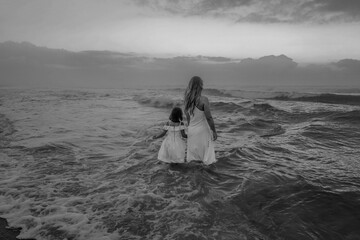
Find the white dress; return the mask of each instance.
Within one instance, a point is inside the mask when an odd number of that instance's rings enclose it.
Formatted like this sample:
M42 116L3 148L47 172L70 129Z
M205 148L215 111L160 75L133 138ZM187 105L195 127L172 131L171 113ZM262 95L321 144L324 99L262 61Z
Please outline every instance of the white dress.
M185 159L185 155L186 145L185 141L182 139L180 131L185 129L184 125L175 126L165 125L163 130L167 130L167 134L165 138L162 143L161 147L158 154L158 159L161 161L168 163L184 163Z
M186 158L188 162L195 160L201 160L204 164L208 165L216 162L214 147L214 144L212 138L212 132L207 122L204 111L200 111L196 106L194 109L194 114L190 116L190 123L188 127L187 150L187 154Z

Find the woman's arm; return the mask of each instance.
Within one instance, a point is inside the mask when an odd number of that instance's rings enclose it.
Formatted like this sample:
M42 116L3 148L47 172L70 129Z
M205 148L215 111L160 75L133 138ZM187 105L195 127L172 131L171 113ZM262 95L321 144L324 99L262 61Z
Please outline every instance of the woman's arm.
M202 102L204 105L204 113L206 117L206 118L211 130L212 130L213 134L214 142L217 138L217 134L214 123L211 113L209 103L208 98L204 96L201 97Z
M164 131L160 134L152 137L154 138L152 139L157 139L162 137L165 136L166 132L167 134L167 130L162 130Z

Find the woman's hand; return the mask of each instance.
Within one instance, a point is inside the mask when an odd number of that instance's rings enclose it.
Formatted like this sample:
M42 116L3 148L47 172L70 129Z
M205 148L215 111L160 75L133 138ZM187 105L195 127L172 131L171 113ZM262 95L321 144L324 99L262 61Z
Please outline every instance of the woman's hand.
M213 141L217 140L217 136L218 137L216 132L213 131L212 134L213 132Z
M154 137L150 136L145 139L145 143L147 144L151 142L152 142L153 138Z

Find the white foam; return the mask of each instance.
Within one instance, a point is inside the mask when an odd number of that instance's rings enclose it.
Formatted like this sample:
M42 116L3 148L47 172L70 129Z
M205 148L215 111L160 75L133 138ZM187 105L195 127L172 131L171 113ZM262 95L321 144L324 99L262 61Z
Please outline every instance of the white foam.
M181 106L183 101L181 98L177 97L161 96L138 96L134 97L134 100L139 102L140 104L144 104L150 106L160 108L170 108L176 106Z
M223 92L230 95L234 97L237 97L249 99L264 99L281 97L294 98L316 96L320 94L311 93L291 92L283 92L263 91L252 91L232 90L224 90Z

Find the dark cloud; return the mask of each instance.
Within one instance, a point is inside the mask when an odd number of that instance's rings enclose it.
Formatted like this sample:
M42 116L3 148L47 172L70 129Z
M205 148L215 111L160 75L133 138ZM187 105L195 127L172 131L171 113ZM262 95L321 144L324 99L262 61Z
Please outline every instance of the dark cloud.
M49 64L67 67L77 68L98 66L127 65L143 61L147 58L136 56L135 54L111 52L112 51L91 51L73 52L61 49L51 49L44 47L39 47L27 42L18 43L10 41L0 44L0 60L5 61L13 61L44 65Z
M284 55L277 56L271 55L269 56L265 56L258 59L250 59L252 58L245 59L241 61L241 64L248 66L260 66L264 67L281 69L286 68L284 69L295 68L298 64L295 62L290 58Z
M136 4L149 6L155 9L160 9L174 13L180 13L186 15L200 15L215 11L222 10L226 10L231 9L235 7L244 6L251 4L255 0L220 0L222 1L216 0L136 0Z
M336 64L334 65L344 68L350 68L359 69L360 71L360 62L359 60L351 59L344 59L339 61L333 64Z
M339 69L345 72L352 73L356 73L359 77L359 82L360 80L360 62L359 60L349 59L344 59L332 64L336 66L339 68Z
M298 10L300 18L299 20L303 19L304 20L308 19L319 22L345 22L360 21L360 1L356 0L309 0L300 5Z
M45 86L65 87L82 86L95 87L132 86L132 83L124 80L130 78L128 69L140 65L148 60L146 57L141 57L134 54L105 51L91 51L75 52L59 49L51 49L44 47L38 47L30 43L25 42L21 43L11 42L0 43L0 72L2 73L0 77L0 85L4 85Z
M360 13L360 1L356 0L315 0L312 2L314 5L318 5L319 10L333 12L344 12L355 15L359 15Z
M175 14L186 15L195 15L230 18L237 22L250 22L273 23L285 22L286 23L312 22L323 23L333 22L356 21L360 20L360 0L224 0L220 1L216 0L155 0L151 1L139 0L137 2L155 9L162 10Z
M206 79L207 84L223 87L228 86L235 86L240 87L245 85L262 86L321 86L355 86L360 87L360 60L344 59L337 62L326 64L315 64L303 66L298 65L294 60L284 55L273 56L275 55L266 56L256 59L249 58L240 60L220 57L202 56L182 56L171 58L148 58L129 53L120 53L108 51L92 51L76 52L38 47L28 43L17 43L9 42L0 44L0 86L21 86L50 87L48 86L101 88L142 87L181 86L185 86L189 78L194 75L199 75Z
M210 12L216 10L226 10L242 6L247 6L251 5L254 0L225 0L221 1L215 0L203 0L205 1L200 1L196 4L194 9L199 13Z
M232 59L224 57L206 57L209 61L220 62L231 62L235 60L233 59Z
M270 16L265 14L255 13L251 13L249 14L241 17L236 21L239 22L250 22L273 23L277 23L286 22L286 21L276 16Z

